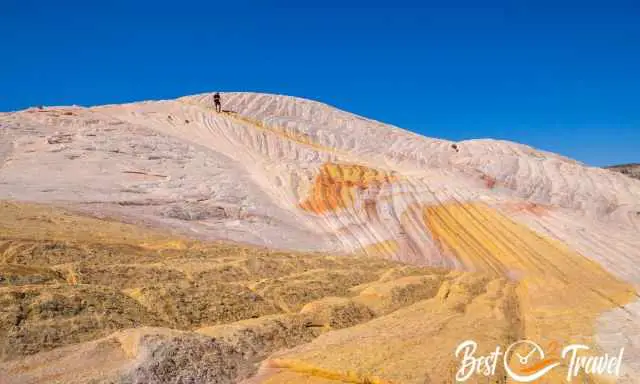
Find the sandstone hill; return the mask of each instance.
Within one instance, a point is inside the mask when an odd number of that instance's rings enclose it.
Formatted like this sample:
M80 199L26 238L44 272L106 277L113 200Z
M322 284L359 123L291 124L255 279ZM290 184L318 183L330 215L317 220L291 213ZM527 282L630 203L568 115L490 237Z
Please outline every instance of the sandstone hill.
M637 293L640 286L640 181L516 143L486 139L456 142L432 139L307 100L266 94L225 93L223 114L214 112L211 93L170 100L94 107L45 107L0 115L0 214L0 383L183 383L416 383L453 381L457 363L452 353L461 341L474 338L487 351L523 338L545 344L582 342L601 353L625 349L623 382L640 375L640 306ZM549 379L565 377L560 368ZM606 378L594 376L582 380L602 381ZM507 381L502 371L495 380Z

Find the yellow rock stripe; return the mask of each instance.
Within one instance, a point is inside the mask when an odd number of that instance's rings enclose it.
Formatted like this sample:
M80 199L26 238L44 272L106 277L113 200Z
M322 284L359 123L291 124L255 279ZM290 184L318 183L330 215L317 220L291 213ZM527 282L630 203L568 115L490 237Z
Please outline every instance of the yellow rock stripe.
M394 384L389 381L384 381L378 378L359 375L353 372L348 372L344 373L320 368L300 361L281 359L275 359L270 361L270 366L274 368L278 368L291 371L313 379L323 379L334 382L354 384Z
M469 269L486 272L498 276L510 276L520 280L518 291L521 313L526 337L544 345L555 340L562 345L578 342L594 345L592 340L594 320L603 312L626 304L636 297L633 287L612 275L595 262L571 250L559 241L545 237L514 221L484 204L453 204L425 206L423 212L425 222L444 253L450 257L455 257ZM563 375L556 371L558 380Z
M278 126L268 125L263 121L246 116L241 115L235 112L223 112L223 115L243 123L248 124L258 129L276 134L285 139L314 149L323 152L329 152L333 154L341 154L347 156L350 154L331 147L325 146L315 142L306 134L288 130ZM183 104L194 106L208 112L215 112L215 109L211 107L196 103L182 101Z
M399 249L399 243L395 240L386 240L380 242L369 245L363 248L362 252L368 256L380 258L389 258L397 253Z

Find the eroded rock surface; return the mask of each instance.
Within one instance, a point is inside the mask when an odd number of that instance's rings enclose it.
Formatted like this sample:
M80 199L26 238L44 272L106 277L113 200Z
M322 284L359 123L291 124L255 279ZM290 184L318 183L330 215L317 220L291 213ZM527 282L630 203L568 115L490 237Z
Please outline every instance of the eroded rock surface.
M581 342L600 352L625 348L626 379L632 378L640 358L640 346L633 334L639 323L637 307L640 282L640 180L515 143L487 139L456 142L427 138L308 100L263 94L229 93L223 95L225 113L214 113L211 93L177 99L95 107L55 107L0 114L0 199L14 201L2 203L0 246L2 380L13 382L149 382L165 376L174 381L309 383L345 382L418 383L452 380L454 345L470 337L490 349L524 337L542 344ZM90 356L83 374L73 375L79 356ZM564 373L560 368L548 380L560 379ZM100 358L107 356L112 363L100 367ZM39 202L44 205L19 204L15 201ZM601 376L575 379L599 381Z

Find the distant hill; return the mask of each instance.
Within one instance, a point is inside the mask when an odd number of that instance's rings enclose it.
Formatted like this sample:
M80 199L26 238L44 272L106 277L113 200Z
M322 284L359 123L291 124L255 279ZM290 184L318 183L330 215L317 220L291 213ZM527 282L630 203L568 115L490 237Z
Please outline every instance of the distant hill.
M608 169L622 173L628 176L633 178L640 179L640 163L630 163L632 164L627 164L617 165L606 167L604 168Z

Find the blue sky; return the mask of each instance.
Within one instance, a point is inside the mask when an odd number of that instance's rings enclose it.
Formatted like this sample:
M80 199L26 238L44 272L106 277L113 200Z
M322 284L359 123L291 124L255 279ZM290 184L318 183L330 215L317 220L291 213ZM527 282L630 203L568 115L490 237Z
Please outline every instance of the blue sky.
M0 112L21 109L33 105L83 104L90 105L175 97L209 91L257 91L293 95L319 100L346 110L430 136L456 140L487 137L511 140L567 155L594 166L640 161L640 4L629 1L572 2L564 1L424 1L415 6L397 1L350 3L323 0L323 8L304 7L300 2L236 2L234 6L220 6L218 1L111 1L107 2L0 0Z

